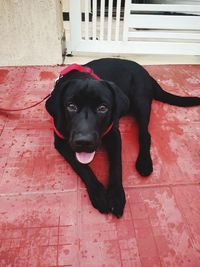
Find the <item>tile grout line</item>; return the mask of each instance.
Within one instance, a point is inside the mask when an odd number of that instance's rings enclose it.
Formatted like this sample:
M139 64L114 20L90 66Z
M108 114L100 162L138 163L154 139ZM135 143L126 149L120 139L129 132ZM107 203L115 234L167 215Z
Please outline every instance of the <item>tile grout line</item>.
M136 243L137 251L141 266L142 266L141 257L140 251L139 250L138 241L136 237L136 231L134 223L134 220L133 213L132 213L130 201L126 201L128 202L129 210L130 210L131 222L133 226L135 239Z
M158 253L157 254L159 259L160 267L164 266L162 264L162 263L160 255L159 244L158 246L157 240L155 236L154 229L153 231L153 226L150 218L149 209L148 209L146 204L144 201L144 204L148 214L148 221L151 226L151 230L150 230L152 234L154 242L155 242L155 246Z
M181 212L181 216L183 217L183 221L185 222L187 231L189 232L190 239L194 249L195 245L193 241L194 237L194 235L191 230L190 227L187 217L186 218L185 213L178 201L175 192L174 192L172 187L170 187L170 190L174 197L175 202L178 208Z
M59 241L60 227L60 217L59 215L58 223L57 238L57 249L56 262L56 266L59 267Z
M24 192L16 193L18 192L12 193L0 193L0 197L11 197L33 195L49 194L47 195L53 194L51 195L62 194L72 192L82 191L86 191L86 188L82 188L78 189L70 189L66 190L48 191L38 191L28 192ZM172 183L166 184L157 184L141 185L137 185L126 187L127 186L123 187L127 190L132 189L154 188L161 187L170 187L183 186L200 185L200 183L198 182L188 182L183 183L179 183L171 184Z

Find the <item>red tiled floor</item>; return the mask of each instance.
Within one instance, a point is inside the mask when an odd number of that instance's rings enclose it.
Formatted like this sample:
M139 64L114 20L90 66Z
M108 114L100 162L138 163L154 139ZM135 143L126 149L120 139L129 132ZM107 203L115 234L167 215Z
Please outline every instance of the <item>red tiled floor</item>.
M122 119L120 123L123 146L123 178L127 199L124 215L121 219L117 219L110 215L103 215L97 212L91 205L84 186L80 180L53 147L53 138L49 116L46 112L43 104L32 109L13 114L0 114L0 267L12 266L17 267L62 267L66 266L83 267L117 266L130 267L156 267L160 266L169 267L197 267L200 263L200 144L200 107L186 108L173 107L155 101L153 105L150 126L152 137L152 156L154 163L154 172L149 178L143 178L138 175L134 167L138 149L137 138L137 128L134 120L128 117ZM9 108L25 106L41 99L51 91L56 77L61 67L13 67L0 69L0 106ZM168 66L146 66L148 70L166 90L183 95L199 95L200 73L200 66L184 65ZM96 158L91 165L101 181L106 184L106 180L108 168L105 150L97 152Z

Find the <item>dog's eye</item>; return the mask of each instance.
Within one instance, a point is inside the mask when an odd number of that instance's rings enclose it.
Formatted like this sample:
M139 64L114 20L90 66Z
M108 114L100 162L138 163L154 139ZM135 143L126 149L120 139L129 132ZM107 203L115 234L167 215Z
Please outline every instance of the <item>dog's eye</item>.
M101 105L97 108L97 112L100 113L106 113L108 111L108 107L105 105Z
M74 103L71 103L67 104L67 110L71 112L77 112L78 110L78 109L77 105L73 104Z

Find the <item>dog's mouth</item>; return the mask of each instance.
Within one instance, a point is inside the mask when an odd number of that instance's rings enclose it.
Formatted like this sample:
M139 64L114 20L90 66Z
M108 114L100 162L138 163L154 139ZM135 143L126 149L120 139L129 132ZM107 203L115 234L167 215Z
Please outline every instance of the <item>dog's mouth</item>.
M76 157L76 158L80 163L85 164L89 164L94 158L96 152L94 151L90 153L88 152L77 152L75 153Z

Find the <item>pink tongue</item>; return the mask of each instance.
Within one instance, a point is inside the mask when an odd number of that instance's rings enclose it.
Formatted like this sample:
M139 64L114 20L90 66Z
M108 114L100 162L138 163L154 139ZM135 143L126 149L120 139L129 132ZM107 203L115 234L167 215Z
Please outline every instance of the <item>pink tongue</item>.
M79 152L76 152L76 157L79 162L83 164L89 164L93 159L95 155L95 151L91 153L81 152L77 153Z

